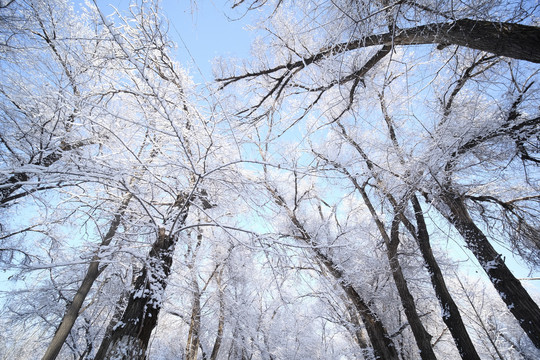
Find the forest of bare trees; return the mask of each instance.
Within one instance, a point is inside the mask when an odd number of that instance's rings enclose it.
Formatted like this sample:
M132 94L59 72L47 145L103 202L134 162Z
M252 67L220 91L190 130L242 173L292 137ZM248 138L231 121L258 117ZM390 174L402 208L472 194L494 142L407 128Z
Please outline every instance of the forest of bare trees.
M230 360L326 359L540 359L540 291L533 274L540 269L540 5L535 1L485 0L481 1L237 0L217 4L231 19L256 18L252 26L259 35L248 58L220 57L214 64L214 81L195 83L186 65L175 59L176 40L170 29L164 1L134 0L124 10L105 7L93 0L80 5L63 0L0 0L0 322L0 359L142 359ZM521 262L530 276L518 275L513 258Z

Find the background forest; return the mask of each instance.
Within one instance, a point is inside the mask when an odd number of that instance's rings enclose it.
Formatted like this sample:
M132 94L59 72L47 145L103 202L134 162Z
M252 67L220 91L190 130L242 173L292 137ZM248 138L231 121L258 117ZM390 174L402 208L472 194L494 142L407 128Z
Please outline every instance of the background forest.
M119 10L91 1L81 4L60 0L0 0L0 326L0 359L207 359L494 359L540 359L540 291L533 278L540 265L540 5L535 0L304 0L235 0L219 5L232 18L251 19L258 35L249 58L220 57L214 61L214 81L196 83L186 64L178 63L167 14L156 0L138 0ZM515 268L515 257L527 270Z

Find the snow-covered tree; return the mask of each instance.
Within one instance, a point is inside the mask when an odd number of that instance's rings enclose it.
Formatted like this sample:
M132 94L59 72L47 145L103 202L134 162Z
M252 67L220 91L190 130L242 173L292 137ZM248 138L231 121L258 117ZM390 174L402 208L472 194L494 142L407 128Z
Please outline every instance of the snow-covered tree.
M173 57L175 45L159 1L135 1L111 14L94 1L74 5L62 0L0 1L0 265L2 270L1 315L0 358L13 359L341 359L534 358L540 355L540 311L534 293L528 293L493 245L496 241L536 270L540 262L538 168L539 159L538 8L533 2L483 1L442 2L424 1L235 1L230 12L254 11L262 16L257 25L265 36L253 43L253 56L241 63L227 58L216 64L216 83L200 87ZM467 274L454 253L461 249L484 272Z

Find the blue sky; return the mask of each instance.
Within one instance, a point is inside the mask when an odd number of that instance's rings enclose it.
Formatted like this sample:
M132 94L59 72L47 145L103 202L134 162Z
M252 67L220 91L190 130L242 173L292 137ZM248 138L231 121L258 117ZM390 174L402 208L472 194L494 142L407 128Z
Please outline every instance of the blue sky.
M228 57L249 58L250 45L255 36L255 32L246 30L253 19L253 13L242 17L242 12L231 9L231 1L221 0L204 0L200 1L176 0L162 0L161 6L170 22L169 35L178 46L176 58L189 72L196 82L212 81L211 60L219 56ZM127 0L96 0L104 14L110 14L113 10L111 5L120 10L125 9L130 2Z
M164 2L169 10L167 14L171 21L171 30L170 35L174 38L179 37L178 46L178 60L185 64L190 64L192 55L198 68L190 67L193 76L197 76L196 72L200 69L208 81L211 80L211 60L218 56L248 58L251 43L255 36L254 32L247 30L251 17L239 17L240 14L230 11L224 12L231 7L224 1L200 1L194 10L168 5L174 3L187 3L187 1L171 0ZM236 16L237 20L232 20L229 16Z

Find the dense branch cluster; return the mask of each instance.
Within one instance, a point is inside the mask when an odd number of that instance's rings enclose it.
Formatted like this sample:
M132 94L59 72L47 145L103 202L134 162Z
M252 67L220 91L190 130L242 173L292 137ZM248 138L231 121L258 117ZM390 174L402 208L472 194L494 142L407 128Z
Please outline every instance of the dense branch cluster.
M424 359L532 359L540 357L540 293L510 260L516 256L533 275L540 265L540 145L540 39L539 6L529 1L446 2L397 0L234 1L229 12L258 12L261 33L267 35L254 46L252 58L240 65L227 58L217 65L214 86L195 84L173 57L174 44L167 32L167 21L158 1L136 1L110 15L96 1L73 5L61 0L0 1L0 246L1 316L0 357L8 359Z

